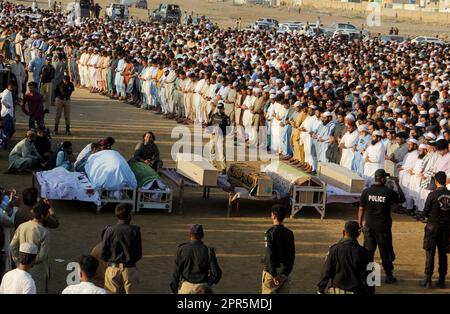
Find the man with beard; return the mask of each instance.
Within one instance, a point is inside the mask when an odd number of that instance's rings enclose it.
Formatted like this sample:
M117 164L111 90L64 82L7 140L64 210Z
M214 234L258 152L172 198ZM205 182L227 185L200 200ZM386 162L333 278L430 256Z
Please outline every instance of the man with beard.
M310 133L313 125L317 118L314 113L316 109L315 105L311 105L308 110L308 116L300 126L301 130L300 144L303 144L304 148L305 158L305 162L303 166L304 170L308 171L312 170L312 166L313 162L312 157L312 150L311 152L312 144L311 137Z
M425 167L428 161L427 156L427 144L420 144L418 151L418 158L413 168L409 171L410 175L410 180L408 188L409 194L413 202L417 209L416 215L418 220L419 218L420 220L418 208L419 209L421 185L422 177Z
M335 121L332 119L332 115L328 110L322 114L321 120L322 118L322 124L319 128L317 132L317 137L316 137L318 145L316 149L317 157L318 162L328 162L328 159L326 158L326 154L329 144L329 139L332 134L336 125ZM317 163L314 169L317 170Z
M439 279L435 285L443 290L445 287L445 278L448 266L447 254L449 243L450 215L450 191L445 187L447 179L446 174L440 170L434 177L436 190L430 193L427 198L424 209L424 216L429 219L425 228L424 241L424 249L426 252L425 279L420 282L420 285L426 288L432 288L431 280L434 269L434 260L436 249L438 249L439 261Z
M414 138L410 138L407 142L408 142L408 152L405 157L399 169L399 177L400 185L405 193L406 202L403 204L404 210L402 212L410 215L413 211L413 200L409 189L409 185L412 171L418 159L418 153L417 149L418 145L418 141Z
M291 163L294 165L302 166L304 162L304 152L303 145L300 144L301 133L300 126L307 117L307 107L305 103L300 106L294 106L295 109L299 111L298 115L294 118L294 122L292 125L292 131L291 140L293 148L293 157Z
M377 169L374 175L375 183L370 187L365 189L362 193L360 201L360 205L358 215L358 221L360 228L364 233L364 246L370 253L372 259L378 246L384 270L386 275L385 280L387 284L395 283L397 280L393 275L393 262L395 259L395 254L392 243L392 227L391 208L393 203L400 203L404 201L404 196L397 179L395 183L398 193L392 189L388 188L386 185L388 174L382 169ZM363 218L365 218L365 223L363 227Z
M340 148L342 152L342 155L340 161L340 165L350 170L351 170L351 166L353 158L353 147L356 145L358 137L358 132L356 128L355 123L351 121L348 121L347 126L347 131L341 139L339 143Z
M338 113L337 114L337 121L336 126L333 133L333 135L336 139L338 143L340 140L344 135L346 131L345 118L345 113L341 112L340 112Z
M382 136L380 130L375 130L372 134L372 140L370 144L367 148L363 155L363 158L365 162L364 167L364 177L366 181L367 186L370 186L372 184L375 172L379 169L384 169L385 146L382 144L381 140Z

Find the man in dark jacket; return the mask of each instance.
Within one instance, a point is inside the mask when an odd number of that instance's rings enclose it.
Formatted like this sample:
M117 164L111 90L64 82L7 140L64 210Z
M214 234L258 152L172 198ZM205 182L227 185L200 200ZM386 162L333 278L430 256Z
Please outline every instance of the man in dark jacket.
M122 203L115 208L115 213L118 220L116 225L107 227L104 233L102 241L103 246L101 254L101 259L108 264L105 274L105 288L109 293L116 294L129 294L136 293L139 282L139 275L135 265L142 257L142 248L140 228L130 224L132 207L130 204Z
M183 243L178 248L175 263L175 268L172 281L170 287L173 293L184 294L195 294L198 288L206 286L212 286L212 284L216 284L221 280L222 272L217 261L214 249L212 248L208 248L202 241L204 235L203 226L198 224L191 226L190 235L190 242Z
M332 281L328 290L329 294L359 294L374 293L374 287L367 286L367 278L369 274L367 267L373 260L369 251L358 243L357 239L360 235L359 224L355 221L348 221L345 225L343 232L343 238L336 245L331 246L321 273L320 280L318 286L320 295L324 293L330 280Z
M267 230L265 237L265 256L263 260L264 268L262 276L262 294L285 294L289 293L289 282L288 277L292 271L295 258L295 245L293 232L284 226L283 221L287 210L281 205L276 205L272 207L271 216L273 227Z

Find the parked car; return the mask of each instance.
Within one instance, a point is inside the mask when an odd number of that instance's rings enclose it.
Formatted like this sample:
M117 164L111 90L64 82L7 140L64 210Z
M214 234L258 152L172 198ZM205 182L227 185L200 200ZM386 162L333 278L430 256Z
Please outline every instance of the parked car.
M278 27L279 23L277 20L269 18L261 18L257 20L256 23L265 23L270 24L275 26L271 28L275 28Z
M342 38L347 41L360 40L364 41L369 37L365 34L357 30L348 30L344 31L340 30L336 30L332 37L335 38L339 37Z
M400 43L405 42L409 39L407 37L398 35L384 35L379 37L380 40L385 43L391 42L395 42Z
M121 19L128 20L129 14L127 5L116 3L111 3L105 10L105 14L107 19L112 20Z
M325 27L326 30L329 35L335 35L333 34L337 31L358 32L361 30L352 24L348 23L334 23L329 27ZM368 31L366 30L362 30L363 34L367 35L368 37Z
M257 21L254 26L254 29L258 31L270 31L276 29L277 27L275 24L267 22L259 21Z
M167 23L181 23L181 16L182 14L179 5L173 4L160 4L158 8L155 10L151 12L149 12L149 20L153 22L158 21L156 22Z
M136 6L136 8L147 9L148 6L147 1L148 0L136 0L135 8Z
M283 33L284 32L292 33L293 32L298 32L302 30L302 25L303 27L304 23L286 22L279 24L279 26L277 32Z
M421 44L432 43L440 45L444 45L446 43L438 38L432 37L419 36L411 40L411 43Z

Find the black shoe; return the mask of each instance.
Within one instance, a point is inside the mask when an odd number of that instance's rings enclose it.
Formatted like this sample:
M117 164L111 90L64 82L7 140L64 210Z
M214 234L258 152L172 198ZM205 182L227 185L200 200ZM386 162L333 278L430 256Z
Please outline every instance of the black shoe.
M419 281L419 285L422 287L426 288L427 289L432 289L432 286L431 277L427 277L424 279Z
M387 284L392 284L397 282L396 276L395 278L393 275L386 275L385 282Z
M49 113L49 111L50 110L46 109L44 111L45 114Z
M66 131L66 135L71 136L72 134L70 131Z
M446 287L445 276L440 276L438 280L436 281L435 286L440 289L445 289Z

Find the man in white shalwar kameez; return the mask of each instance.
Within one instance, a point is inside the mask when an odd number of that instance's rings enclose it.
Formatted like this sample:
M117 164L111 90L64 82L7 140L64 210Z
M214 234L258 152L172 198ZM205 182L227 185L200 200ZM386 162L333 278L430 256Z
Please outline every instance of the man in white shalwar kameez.
M353 151L354 146L357 144L358 136L359 135L356 127L353 122L347 122L347 131L341 139L339 145L342 150L341 160L340 161L340 165L350 170L351 170L354 152Z
M250 137L253 117L252 111L254 102L256 101L256 97L252 94L248 94L243 103L242 108L244 111L242 119L243 121L243 125L245 133L245 140L248 141Z
M312 152L312 141L311 136L312 128L318 119L315 115L316 106L311 105L308 110L308 115L305 119L300 126L301 131L300 140L300 144L304 146L305 160L305 170L312 170L313 161ZM271 139L273 140L273 136Z
M418 158L413 168L410 173L411 176L408 189L410 191L410 195L414 203L418 210L419 209L421 186L422 177L423 173L428 161L427 154L427 144L420 144L418 151ZM423 211L423 206L422 209Z
M412 171L418 159L418 153L417 149L418 145L418 141L414 138L410 138L407 142L408 142L408 152L405 156L403 160L399 169L399 183L405 195L406 200L403 206L407 211L411 211L413 208L413 201L409 187L411 176Z
M381 140L382 136L381 131L377 130L372 133L372 140L370 144L367 148L363 155L363 158L365 162L364 167L364 177L367 186L371 186L374 181L374 177L376 170L380 169L384 169L385 153L386 149L384 145Z
M419 200L417 207L418 211L421 212L424 210L425 202L427 198L431 191L432 184L434 172L433 172L437 158L440 156L436 149L435 143L429 143L427 146L427 157L426 155L427 162L424 169L422 176L420 193Z
M202 70L200 73L200 79L196 84L194 88L193 99L193 108L195 111L195 116L194 122L198 124L202 124L202 112L201 97L200 93L206 81L205 78L204 73Z
M116 74L114 83L115 83L117 93L119 97L125 98L125 90L123 73L125 65L125 61L123 57L124 56L121 56L118 62L116 69Z
M97 64L100 56L98 52L100 50L97 48L94 49L94 53L92 56L89 61L89 73L90 87L94 89L97 89L96 70Z

